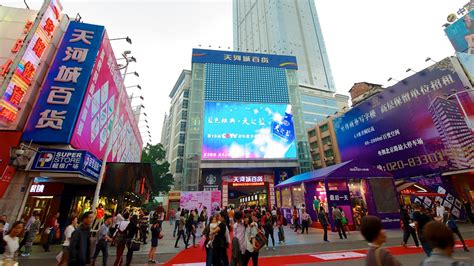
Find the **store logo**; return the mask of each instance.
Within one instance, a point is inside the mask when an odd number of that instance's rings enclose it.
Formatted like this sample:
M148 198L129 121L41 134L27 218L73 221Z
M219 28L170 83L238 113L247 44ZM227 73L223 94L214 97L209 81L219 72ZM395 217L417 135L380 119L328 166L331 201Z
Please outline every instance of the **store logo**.
M42 168L51 168L52 161L54 157L55 153L41 153L36 166Z
M217 180L216 176L215 176L211 174L207 176L206 179L206 183L210 185L214 185L215 184Z
M280 182L282 182L286 180L288 176L287 172L286 171L282 171L280 174Z

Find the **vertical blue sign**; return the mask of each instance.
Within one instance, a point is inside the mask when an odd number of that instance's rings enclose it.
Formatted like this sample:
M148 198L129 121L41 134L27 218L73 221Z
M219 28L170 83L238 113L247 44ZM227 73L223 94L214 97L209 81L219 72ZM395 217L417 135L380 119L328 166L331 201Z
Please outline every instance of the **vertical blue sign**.
M29 120L22 137L22 141L31 141L39 143L47 143L68 144L70 140L95 62L104 34L105 30L103 26L94 25L77 22L70 22L42 88L39 96L30 116Z

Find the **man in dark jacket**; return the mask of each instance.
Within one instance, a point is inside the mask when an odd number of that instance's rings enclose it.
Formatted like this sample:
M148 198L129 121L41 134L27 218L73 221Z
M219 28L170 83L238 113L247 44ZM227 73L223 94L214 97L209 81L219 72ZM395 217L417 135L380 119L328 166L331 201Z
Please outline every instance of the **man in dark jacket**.
M70 252L68 264L70 266L82 266L90 263L90 241L89 241L91 225L94 219L93 212L85 212L81 218L81 225L73 233L71 237L69 249L70 249L69 253Z

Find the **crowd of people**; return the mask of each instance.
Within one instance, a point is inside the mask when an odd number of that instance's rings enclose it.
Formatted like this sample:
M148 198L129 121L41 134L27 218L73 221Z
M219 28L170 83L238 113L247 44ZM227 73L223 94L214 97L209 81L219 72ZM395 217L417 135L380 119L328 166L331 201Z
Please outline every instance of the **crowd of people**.
M159 239L163 237L161 226L164 218L164 210L161 205L154 212L149 213L140 208L127 208L123 212L118 211L114 217L105 215L101 204L95 212L87 211L79 217L75 216L70 217L69 222L62 235L59 228L58 220L60 214L56 213L41 224L39 212L35 212L25 221L17 221L10 226L7 222L7 217L0 216L0 232L3 236L0 246L1 261L2 265L17 265L17 256L30 256L35 238L40 235L40 243L45 252L50 252L50 245L57 239L62 238L62 249L56 257L58 266L69 265L73 266L94 265L100 253L102 253L102 265L107 265L110 245L116 246L116 259L113 265L122 265L125 248L127 251L124 265L131 265L134 251L140 250L140 244L146 244L148 235L151 234L151 244L148 256L149 265L157 263L155 259Z
M167 214L162 205L149 213L140 208L127 208L112 217L102 212L103 208L100 204L95 212L86 212L79 217L75 216L70 217L69 224L61 235L58 224L59 212L53 215L42 224L39 213L35 212L27 219L8 225L6 216L0 216L0 231L4 237L0 244L0 250L4 262L15 261L18 255L30 256L35 236L40 235L42 248L47 253L52 242L62 235L62 251L57 256L58 265L95 265L102 252L102 265L107 265L109 253L109 246L116 246L116 257L113 265L131 265L135 251L139 250L141 244L146 244L150 235L151 243L148 258L148 264L155 264L158 242L163 237L162 230L163 223L167 218L171 227L176 249L181 240L185 249L192 247L201 247L206 252L206 265L239 265L247 266L252 259L252 265L258 265L259 252L264 247L267 251L276 250L275 232L277 232L278 245L285 245L285 226L289 225L297 233L308 234L308 228L314 223L304 204L298 209L295 205L290 213L291 219L287 220L281 209L274 207L270 208L242 205L238 208L226 207L209 210L205 207L201 210L171 209ZM458 237L465 251L469 251L451 210L437 202L434 208L424 208L417 203L400 206L401 226L403 233L402 245L406 247L410 236L417 247L421 246L428 257L421 265L436 265L437 261L452 261L451 255L454 247L454 234ZM364 214L361 219L358 228L370 247L367 258L368 265L402 265L387 251L381 247L388 240L380 219L374 216L368 216ZM343 209L335 205L331 207L330 217L323 206L318 206L315 217L323 230L323 241L329 242L327 231L332 222L340 239L346 239L349 231L347 219ZM227 255L227 249L231 249L231 257Z

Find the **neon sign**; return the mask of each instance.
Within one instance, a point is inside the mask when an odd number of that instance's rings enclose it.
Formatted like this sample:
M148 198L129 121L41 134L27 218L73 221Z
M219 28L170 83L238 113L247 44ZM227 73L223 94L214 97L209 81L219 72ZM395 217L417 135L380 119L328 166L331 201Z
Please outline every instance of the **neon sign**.
M15 121L19 112L21 103L29 88L40 63L42 57L46 49L50 44L55 30L59 23L61 6L57 0L51 0L34 32L32 37L21 59L16 67L10 80L0 101L0 118L10 122ZM1 68L3 72L8 73L7 67L9 69L12 63L11 61L7 61L8 65ZM31 30L32 24L27 23L24 32ZM17 42L12 50L19 51L18 45L24 45Z

